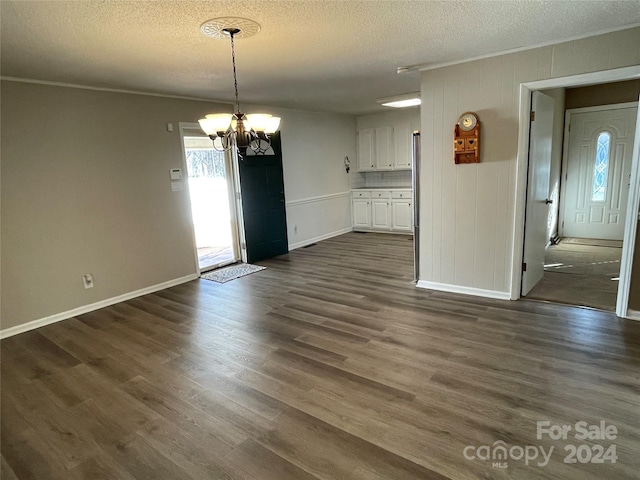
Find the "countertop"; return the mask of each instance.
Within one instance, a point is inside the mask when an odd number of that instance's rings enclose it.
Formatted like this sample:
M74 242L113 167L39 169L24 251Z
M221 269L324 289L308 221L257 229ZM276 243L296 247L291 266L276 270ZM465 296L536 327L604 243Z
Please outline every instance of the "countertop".
M357 187L351 189L353 190L411 190L413 189L409 186L404 186L406 187Z

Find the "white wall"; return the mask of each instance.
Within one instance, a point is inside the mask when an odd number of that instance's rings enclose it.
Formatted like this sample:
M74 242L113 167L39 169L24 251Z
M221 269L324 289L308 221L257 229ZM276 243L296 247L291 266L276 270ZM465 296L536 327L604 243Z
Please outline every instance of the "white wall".
M246 111L261 110L282 118L280 127L282 147L289 249L293 249L352 230L349 177L344 167L344 156L355 159L356 145L356 121L355 116L256 106L247 106Z
M390 108L386 111L372 114L358 116L356 125L358 130L365 128L373 128L393 125L404 122L409 122L412 131L420 129L420 107L411 107L409 108L401 108L403 109Z
M514 216L515 211L516 163L518 135L520 83L535 81L640 64L640 27L589 38L422 72L421 79L422 108L421 113L421 203L420 286L505 298L509 298L513 265L521 260L514 258L512 237L516 228ZM452 156L453 129L459 115L466 111L476 111L482 123L481 163L455 166Z

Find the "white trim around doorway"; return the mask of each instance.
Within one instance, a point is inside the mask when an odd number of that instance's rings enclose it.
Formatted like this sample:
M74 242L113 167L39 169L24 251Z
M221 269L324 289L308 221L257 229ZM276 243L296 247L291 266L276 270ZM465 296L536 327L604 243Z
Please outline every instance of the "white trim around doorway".
M180 122L178 123L181 149L183 181L189 202L191 202L190 197L187 165L185 143L184 139L188 131L196 132L201 131L198 123L192 123ZM195 231L195 227L192 221L189 222L192 238L193 250L195 266L195 270L200 275L200 269L197 246ZM204 132L201 133L204 137Z

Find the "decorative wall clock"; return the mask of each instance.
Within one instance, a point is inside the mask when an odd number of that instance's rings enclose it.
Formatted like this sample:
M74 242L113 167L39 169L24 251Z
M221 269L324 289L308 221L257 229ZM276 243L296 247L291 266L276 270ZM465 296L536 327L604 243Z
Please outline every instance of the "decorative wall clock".
M459 118L454 130L454 160L455 164L468 163L477 163L481 160L479 154L480 148L480 122L477 115L473 112L465 112Z

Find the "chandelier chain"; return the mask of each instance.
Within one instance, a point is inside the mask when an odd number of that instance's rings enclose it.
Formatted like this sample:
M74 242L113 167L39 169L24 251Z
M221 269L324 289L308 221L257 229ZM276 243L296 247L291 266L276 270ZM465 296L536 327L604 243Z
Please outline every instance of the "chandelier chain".
M237 112L240 112L239 102L237 78L236 69L235 50L234 45L234 31L229 33L231 41L232 59L233 68L234 86L235 91L236 109Z

